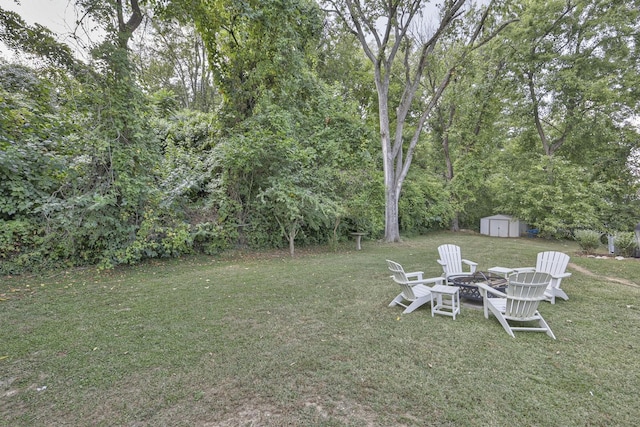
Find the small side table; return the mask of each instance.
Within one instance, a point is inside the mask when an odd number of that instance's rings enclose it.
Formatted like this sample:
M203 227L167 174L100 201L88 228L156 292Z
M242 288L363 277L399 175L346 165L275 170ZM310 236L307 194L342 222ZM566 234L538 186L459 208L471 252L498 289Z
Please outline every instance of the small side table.
M460 314L460 309L459 288L455 286L439 285L431 287L431 310L432 318L436 313L439 314L450 316L455 320L456 314Z
M362 236L366 235L368 233L360 233L354 232L349 234L355 237L356 244L356 248L357 250L361 250L361 240Z
M509 275L514 272L514 269L495 266L497 267L492 267L487 270L488 272L503 276L504 278L508 278L508 274Z

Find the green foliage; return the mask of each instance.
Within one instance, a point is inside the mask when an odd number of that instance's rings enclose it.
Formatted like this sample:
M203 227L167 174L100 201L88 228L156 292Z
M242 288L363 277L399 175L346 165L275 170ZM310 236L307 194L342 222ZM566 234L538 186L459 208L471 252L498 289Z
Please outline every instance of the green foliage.
M290 252L294 256L294 240L303 227L317 232L321 227L327 228L336 216L337 205L324 196L319 188L311 186L301 176L301 180L282 178L272 180L271 186L259 193L257 197L269 211L262 214L273 218L278 224L281 234L286 237L289 242Z
M117 251L113 257L114 264L132 264L144 259L176 257L187 254L192 252L194 235L191 232L189 224L169 218L160 218L151 210L146 210L145 216L136 232L136 236L135 240L122 249Z
M55 65L69 69L76 69L78 65L73 56L71 49L66 45L57 42L53 33L48 29L39 24L27 25L24 21L17 13L5 10L0 7L0 42L4 43L12 49L49 60Z
M184 209L188 203L196 201L203 193L207 184L211 179L209 171L210 163L207 157L207 151L213 143L213 134L212 123L216 119L210 114L186 110L181 110L168 119L159 118L152 121L163 152L162 162L157 166L159 177L158 185L162 196L162 205L169 207Z
M75 263L113 263L113 255L133 241L145 209L153 202L155 151L157 146L146 118L148 111L145 102L132 77L132 68L125 49L107 41L94 51L97 55L92 72L73 77L52 71L43 80L32 70L5 67L2 72L3 88L0 98L3 125L0 147L0 175L3 179L0 185L0 203L3 219L28 218L43 237L40 246L29 248L33 254L41 254L40 263L47 264L47 260L70 259ZM55 96L50 88L55 84Z
M446 225L452 216L451 206L449 202L449 195L442 182L436 179L431 175L424 173L411 173L403 186L403 192L399 202L399 213L401 229L407 234L416 233L423 233L429 230L439 229Z
M614 241L615 253L620 256L627 257L631 257L635 256L637 250L639 249L635 234L636 233L630 232L617 232L615 234Z
M367 169L361 164L359 169L353 168L346 170L340 170L333 181L333 184L338 186L335 190L342 207L339 213L338 222L335 226L335 232L337 236L347 236L349 232L364 232L375 238L383 236L384 228L384 218L382 214L384 210L384 189L382 172L371 168Z
M0 218L9 219L31 217L35 209L43 203L64 177L62 159L54 154L62 148L63 140L61 136L65 131L69 118L57 116L53 97L51 93L51 83L47 81L47 76L23 66L8 65L0 67Z
M209 255L217 254L229 248L238 238L238 232L236 227L231 227L227 224L214 223L208 222L200 222L191 227L191 234L193 241L193 250Z
M602 233L598 232L594 230L584 230L574 230L574 236L575 240L583 251L589 254L593 254L600 245L600 241Z
M253 247L279 246L295 237L301 242L324 242L336 232L346 236L350 227L366 226L369 233L375 221L375 205L367 202L368 197L376 198L374 189L378 182L371 173L374 160L369 151L370 133L325 86L315 83L315 96L299 108L295 105L285 108L273 104L266 98L257 105L253 116L231 130L216 144L211 153L213 178L207 189L210 195L208 204L223 212L228 221L234 219L241 232L240 237ZM355 219L362 224L354 225Z
M32 223L26 220L11 220L7 221L0 219L0 274L4 275L19 272L27 266L31 257L30 253L33 247L41 242L37 231Z
M267 96L282 105L289 103L295 104L301 99L305 99L304 90L309 64L308 55L318 42L322 27L322 21L317 3L309 0L253 0L242 2L223 0L207 2L197 2L195 8L191 10L192 16L207 48L215 79L224 99L223 122L231 126L249 117L262 97Z
M238 237L238 230L228 210L229 203L224 193L216 186L219 179L216 172L219 162L214 150L217 121L214 114L181 109L168 118L159 118L153 121L163 150L163 158L158 167L159 180L158 185L161 196L159 207L165 214L178 218L189 224L193 240L193 250L211 254L216 253L231 246Z
M373 71L372 63L367 60L357 39L353 34L346 33L340 29L336 22L327 19L325 23L325 34L322 39L318 54L318 62L314 69L320 78L335 88L336 92L347 102L355 102L361 111L368 111L367 120L375 120L377 116L377 98L375 86L371 84Z
M225 205L236 208L235 215L239 225L252 223L252 230L256 232L258 223L272 230L268 223L278 224L283 233L278 233L281 237L295 236L302 223L317 231L319 226L313 214L318 198L315 193L313 164L316 158L316 152L314 146L304 147L298 138L291 113L270 105L264 113L260 112L253 118L243 125L244 132L225 140L219 147L218 155L222 160L218 163L225 168L220 170L222 179L217 185L223 185L229 199Z
M543 2L523 1L519 22L507 29L506 38L510 51L509 65L514 72L509 74L518 81L513 93L521 123L520 127L536 137L528 140L541 152L551 155L560 151L568 158L574 156L588 162L590 146L594 141L602 142L600 133L608 129L624 127L625 119L632 115L637 98L634 90L623 90L637 85L638 73L626 64L637 62L637 52L628 46L634 46L637 27L638 8L636 2L595 2L584 0L568 3L562 0Z
M573 164L559 157L532 156L526 160L521 157L501 160L511 165L509 169L505 168L492 177L491 187L496 201L496 211L509 213L539 229L542 235L554 237L568 237L574 229L602 229L603 225L598 213L605 209L603 185L592 181L588 169Z
M213 112L219 102L219 95L213 84L213 76L209 64L207 51L200 36L196 31L193 23L178 24L175 20L168 20L152 19L150 28L145 29L148 33L140 42L135 45L132 54L137 67L137 74L141 87L148 93L153 93L155 97L161 96L163 100L163 107L165 111L184 109L189 109L206 112Z
M376 121L378 113L371 68L353 38L329 23L324 41L318 5L310 0L144 2L158 11L166 7L156 34L172 38L150 50L126 48L131 34L121 34L116 12L120 5L130 12L131 2L81 0L77 4L107 30L106 41L94 48L89 65L78 65L44 28L26 25L16 15L0 10L0 38L25 53L40 55L50 67L37 69L11 64L0 65L0 254L3 272L71 265L135 263L150 257L172 257L195 251L214 254L236 245L263 248L345 241L354 230L378 239L384 232L385 190ZM550 237L569 236L575 230L631 231L640 211L636 180L627 167L629 156L638 148L638 132L624 122L637 98L636 43L628 43L637 20L627 4L576 2L573 9L560 0L545 4L530 1L502 6L510 10L522 6L522 21L504 37L466 56L420 139L399 201L399 219L403 234L413 234L455 223L476 228L481 216L497 212L515 215ZM423 99L428 99L441 72L451 64L450 50L436 51ZM535 127L526 70L538 73L534 81L542 117L543 133ZM225 101L220 111L207 68L201 62L207 55ZM393 68L388 97L399 100L403 93L399 68ZM190 15L207 45L206 55L191 29ZM401 141L405 155L414 130L406 126ZM547 156L541 146L543 134L556 144ZM175 79L178 63L192 65L179 82ZM179 29L169 18L185 23ZM561 48L565 40L574 52ZM573 37L584 36L582 45Z
M58 182L61 166L59 160L49 154L49 144L34 142L11 145L4 150L0 150L0 218L8 219L31 217L36 208L45 202L50 192L54 190Z
M504 83L505 64L498 53L499 47L494 42L468 55L456 77L450 84L440 103L437 105L430 121L432 129L429 140L434 146L427 153L430 166L444 178L451 212L449 216L452 230L458 230L462 225L476 229L481 217L490 212L483 212L479 205L483 203L482 196L487 178L495 167L495 160L503 143L496 134L500 131L497 125L504 109L501 100ZM440 67L446 67L451 60L450 55L443 51L439 58L441 62Z
M177 98L173 91L166 89L160 89L155 92L151 94L149 101L155 113L162 117L168 116L175 111L179 109L178 106L179 106Z

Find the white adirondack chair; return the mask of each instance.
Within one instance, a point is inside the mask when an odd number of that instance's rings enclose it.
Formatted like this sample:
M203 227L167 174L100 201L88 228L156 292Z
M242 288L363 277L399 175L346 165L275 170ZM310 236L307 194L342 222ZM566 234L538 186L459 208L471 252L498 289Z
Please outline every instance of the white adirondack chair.
M389 306L399 305L405 308L403 314L410 313L422 305L431 301L431 288L424 285L434 283L441 284L445 281L442 277L423 279L423 272L419 271L406 273L403 268L399 263L390 260L386 260L389 270L393 273L392 277L395 282L401 286L401 293L393 299Z
M492 312L510 336L515 337L514 331L527 331L544 332L555 340L554 334L538 310L539 303L545 299L545 291L551 279L550 274L535 272L522 272L510 275L506 293L501 292L483 283L477 283L478 289L483 298L484 312L485 318L489 318L488 311ZM488 298L488 293L491 293L499 297ZM527 326L526 323L534 323L534 326ZM509 322L518 322L515 326Z
M565 272L570 258L566 253L554 251L539 252L537 258L536 267L516 268L514 272L529 272L533 271L551 274L551 280L545 293L546 299L555 305L556 296L565 300L569 299L567 294L560 288L562 279L570 277L571 273Z
M436 261L443 267L443 275L448 281L450 276L465 275L470 275L475 273L478 264L461 257L461 250L459 246L451 244L446 244L438 247L439 257L441 258ZM467 271L463 271L463 263L467 266Z

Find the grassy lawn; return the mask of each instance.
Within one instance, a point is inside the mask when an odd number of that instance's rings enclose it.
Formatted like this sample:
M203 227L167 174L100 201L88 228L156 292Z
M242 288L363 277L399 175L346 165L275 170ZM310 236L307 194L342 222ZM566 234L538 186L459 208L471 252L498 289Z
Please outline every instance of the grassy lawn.
M99 273L92 270L58 272L46 277L0 278L0 425L259 426L305 425L324 426L447 426L470 425L503 426L636 426L640 415L638 396L640 389L640 261L581 258L576 245L537 239L503 239L460 233L436 233L391 245L364 240L362 251L355 251L352 242L336 251L300 250L293 260L286 253L240 254L228 258L194 257ZM406 316L400 307L386 307L400 290L389 278L385 257L400 262L407 271L422 270L427 278L441 274L436 247L444 242L461 245L464 257L480 263L480 270L495 266L534 266L537 251L559 250L570 254L573 276L562 283L571 300L539 306L558 340L541 333L520 333L510 338L494 317L485 320L481 310L464 307L456 320L443 316L431 317L428 304Z

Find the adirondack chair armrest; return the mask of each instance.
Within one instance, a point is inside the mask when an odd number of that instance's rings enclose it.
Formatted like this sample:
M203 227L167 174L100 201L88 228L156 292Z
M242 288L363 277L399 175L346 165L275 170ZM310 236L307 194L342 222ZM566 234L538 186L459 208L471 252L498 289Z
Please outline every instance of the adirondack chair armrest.
M475 273L478 265L478 263L465 259L461 259L461 261L462 263L467 265L469 268L470 273Z
M530 272L534 272L536 271L535 267L523 267L519 268L515 268L513 269L514 273Z
M559 279L566 278L571 276L571 273L566 272L564 273L550 276L554 279Z
M407 279L411 279L412 282L415 280L411 278L413 278L415 277L418 281L423 279L422 278L424 273L421 271L417 271L415 272L411 272L405 273Z
M444 261L439 259L437 261L441 266L445 266L448 264Z
M500 297L507 298L506 294L491 287L484 283L477 283L478 290L483 298L487 298L487 292L491 293Z
M438 284L443 285L446 279L444 277L440 276L438 277L428 278L419 280L415 282L417 284Z
M508 296L506 294L495 289L491 287L484 283L477 283L478 290L483 300L483 305L484 317L487 318L489 317L489 307L490 301L489 303L488 293L494 294L503 298L505 298Z
M406 284L410 286L430 284L441 284L443 285L446 279L444 277L438 276L440 277L428 278L424 279L422 278L414 280L410 280L406 282L402 282L397 280L394 276L389 276L397 283L402 284Z

